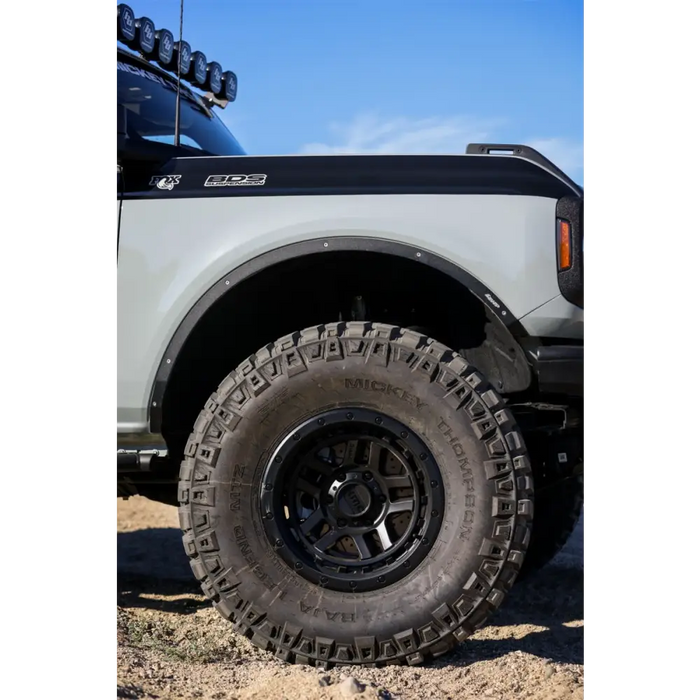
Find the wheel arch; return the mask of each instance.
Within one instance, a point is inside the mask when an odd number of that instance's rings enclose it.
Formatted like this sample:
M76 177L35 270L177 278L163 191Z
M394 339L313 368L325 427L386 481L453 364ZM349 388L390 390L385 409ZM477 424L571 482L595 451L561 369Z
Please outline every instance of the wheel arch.
M278 264L325 252L356 252L377 253L413 261L426 266L456 282L480 302L491 320L495 322L499 336L512 339L519 352L515 361L527 364L524 353L517 342L518 338L526 337L527 333L517 318L497 295L480 280L468 271L443 257L419 247L395 241L365 237L341 236L313 239L289 244L263 253L237 267L222 277L205 292L189 310L171 337L159 363L151 389L149 405L149 421L150 433L161 433L164 400L171 376L180 354L188 339L216 303L226 295L232 292L242 283L266 271Z

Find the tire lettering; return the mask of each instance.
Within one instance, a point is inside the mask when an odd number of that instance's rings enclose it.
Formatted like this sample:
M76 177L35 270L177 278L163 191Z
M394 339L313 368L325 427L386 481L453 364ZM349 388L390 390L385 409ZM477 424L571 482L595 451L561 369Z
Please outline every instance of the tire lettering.
M469 461L465 454L464 447L453 433L452 429L444 418L440 418L438 422L438 428L442 434L446 437L457 459L462 475L462 481L468 494L464 496L464 516L460 526L459 538L464 541L470 539L472 535L472 526L474 522L474 509L476 506L475 488L472 469L468 465Z
M359 389L367 391L371 391L395 396L400 399L419 409L427 405L416 396L399 387L376 380L358 379L353 379L345 378L344 383L346 389Z
M465 468L469 463L468 459L465 455L465 451L463 447L456 436L454 436L452 430L447 422L442 418L440 418L438 424L438 428L442 434L446 437L455 454L458 463L463 472L466 471ZM470 468L469 470L469 476L472 475Z
M289 398L289 388L285 388L281 390L277 396L269 400L257 409L257 414L263 423L271 413L276 410L287 400L293 400L299 395L297 394Z
M242 497L242 481L246 470L245 466L236 463L234 466L229 495L229 509L232 511L236 511L240 510Z
M305 605L302 600L300 603L300 608L301 612L312 616L316 618L320 616L330 621L341 622L355 622L356 618L354 613L350 613L337 611L337 612L327 610L323 608L319 608Z
M459 538L462 540L469 540L471 537L472 532L472 528L468 527L462 526L459 534Z
M475 500L473 496L467 496L465 499L465 506L464 517L460 525L460 529L459 538L462 540L467 540L471 538L472 532L472 527L475 518L474 511L469 509L469 499L472 499L471 506L475 505Z
M255 575L268 590L273 590L276 586L275 582L266 574L261 565L257 563L252 553L252 549L249 545L245 531L242 526L234 526L234 537L241 553Z

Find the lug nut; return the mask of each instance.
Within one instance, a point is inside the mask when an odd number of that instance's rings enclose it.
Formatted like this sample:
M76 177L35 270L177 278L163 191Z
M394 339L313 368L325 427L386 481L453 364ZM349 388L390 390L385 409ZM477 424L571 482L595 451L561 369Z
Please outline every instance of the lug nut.
M301 562L296 562L295 565L295 569L299 570L302 569L303 566Z
M342 473L338 475L337 478L339 481L345 481L347 477L348 476L344 473Z
M275 543L276 547L282 547L283 545L283 541L280 539L276 539Z
M347 523L344 519L340 519L337 521L338 527L342 528L346 527Z
M318 422L318 424L322 426L323 425L325 424L325 419L321 418L319 418L317 422Z
M378 423L376 424L381 425L383 422L382 418L378 416L378 417L375 418L375 423Z
M353 413L349 412L346 414L346 418L349 420L353 420L354 416Z
M273 489L273 487L272 483L266 483L265 486L265 490L267 490L269 491Z
M382 495L380 495L378 499L380 503L385 503L387 500L386 496Z
M431 512L431 516L433 517L437 517L438 515L438 511L435 509L434 508Z
M372 473L370 472L365 472L363 475L363 479L366 481L371 481L373 477Z
M406 431L402 431L401 434L400 434L403 439L406 439L408 437L408 433Z
M438 482L434 480L432 480L431 483L431 487L436 488L438 486Z

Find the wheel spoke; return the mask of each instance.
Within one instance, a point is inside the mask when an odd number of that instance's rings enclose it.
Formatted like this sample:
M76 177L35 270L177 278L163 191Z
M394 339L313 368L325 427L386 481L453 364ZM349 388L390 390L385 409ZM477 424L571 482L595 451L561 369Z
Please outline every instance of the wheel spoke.
M368 468L379 473L382 462L382 458L386 452L382 445L373 440L369 443L368 462Z
M322 551L326 550L338 540L341 535L339 531L332 529L324 535L318 540L315 543L315 547Z
M341 466L346 467L354 465L356 463L356 459L359 447L359 440L354 439L352 440L348 440L346 444L346 449Z
M319 487L311 483L304 479L300 478L297 482L297 488L301 491L313 497L316 501L320 501L320 491Z
M304 535L308 535L311 530L320 523L323 519L323 513L321 508L319 507L302 523L300 525L301 530Z
M353 541L357 549L361 559L368 559L372 556L367 544L362 534L358 534L353 536Z
M412 488L411 478L406 474L402 475L398 475L384 476L383 478L385 483L387 487L391 489L398 488Z
M389 503L388 510L389 514L408 511L413 511L414 505L414 499L411 498L407 499L403 499L392 502Z
M384 552L391 548L392 542L386 527L386 522L382 522L376 529L378 535Z
M304 466L311 470L319 473L325 476L330 476L334 470L334 465L322 460L315 455L312 455L304 464Z

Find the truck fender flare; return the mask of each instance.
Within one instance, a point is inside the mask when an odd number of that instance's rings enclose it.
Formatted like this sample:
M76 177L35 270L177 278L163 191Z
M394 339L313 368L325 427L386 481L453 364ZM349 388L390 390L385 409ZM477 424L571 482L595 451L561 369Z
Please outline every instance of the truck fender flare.
M426 265L451 277L465 287L475 296L499 319L515 338L523 337L527 334L520 322L497 295L466 270L442 257L418 247L398 242L372 238L340 236L303 241L271 250L247 261L223 277L205 292L185 316L173 335L159 364L152 388L149 409L149 423L151 433L160 433L163 401L170 376L179 355L189 336L210 308L224 295L243 281L272 266L289 260L323 252L343 252L356 251L380 253L410 259Z

